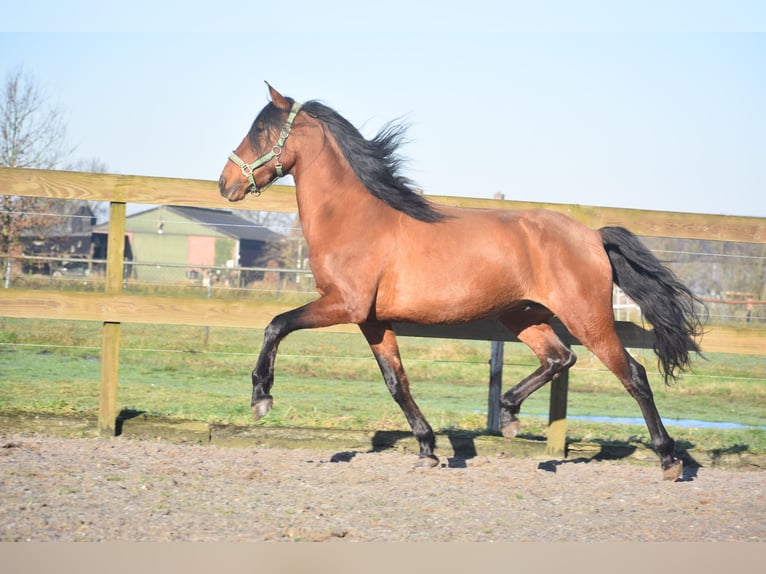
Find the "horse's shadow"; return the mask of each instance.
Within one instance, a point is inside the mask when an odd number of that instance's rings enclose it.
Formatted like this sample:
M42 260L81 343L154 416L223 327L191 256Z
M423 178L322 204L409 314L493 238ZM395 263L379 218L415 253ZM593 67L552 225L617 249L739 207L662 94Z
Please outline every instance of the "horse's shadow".
M142 415L146 414L146 412L142 410L132 409L128 408L126 409L122 409L115 419L115 436L120 436L123 434L123 430L124 422L131 419L136 418Z
M544 461L538 464L537 469L545 472L556 473L559 466L570 464L576 464L589 463L598 460L616 460L618 457L601 456L597 456L591 457L580 457L569 459L563 459ZM677 478L677 482L690 482L697 478L699 465L695 462L689 465L685 460L681 477Z
M590 462L627 459L637 451L637 445L624 441L619 441L607 443L603 441L594 441L602 447L594 456L582 456L571 458L552 459L540 462L537 467L541 471L555 473L558 467L567 464L586 464ZM454 454L448 458L447 468L467 468L470 461L478 456L475 439L484 436L497 436L496 433L485 431L447 430L440 434L448 439ZM397 448L397 443L414 440L412 433L407 431L378 431L372 436L370 452L381 452ZM688 443L678 443L676 455L681 459L684 465L683 474L679 481L691 481L696 479L700 465L687 450L695 445ZM338 452L331 458L331 462L349 462L358 452ZM545 441L544 437L534 435L519 435L518 438L537 441Z

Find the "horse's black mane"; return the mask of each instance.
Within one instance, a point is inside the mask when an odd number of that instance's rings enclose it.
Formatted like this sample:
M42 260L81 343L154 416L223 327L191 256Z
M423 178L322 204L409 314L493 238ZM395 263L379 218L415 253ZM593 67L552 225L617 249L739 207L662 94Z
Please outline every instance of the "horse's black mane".
M313 100L303 104L302 110L324 124L335 139L356 175L370 193L393 208L423 222L437 222L446 218L430 202L413 189L413 183L399 173L403 161L396 153L404 138L406 127L399 123L392 122L383 127L372 140L366 140L355 127L338 113L319 101ZM268 129L281 129L283 119L274 104L269 104L259 115L254 123L250 134L251 140L258 140L258 125Z

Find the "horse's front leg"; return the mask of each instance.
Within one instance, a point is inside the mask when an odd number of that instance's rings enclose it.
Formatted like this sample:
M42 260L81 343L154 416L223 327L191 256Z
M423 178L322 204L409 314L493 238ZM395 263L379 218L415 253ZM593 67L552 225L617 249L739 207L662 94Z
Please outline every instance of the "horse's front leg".
M290 331L285 330L284 321L285 313L274 318L267 327L264 334L264 342L259 356L251 375L253 388L251 402L252 411L254 420L258 420L266 415L272 409L273 399L270 393L274 378L274 366L279 343Z
M425 467L433 467L439 464L439 458L434 454L435 444L435 437L434 432L412 397L409 388L409 382L404 370L394 332L390 323L378 322L368 322L359 325L368 342L378 363L385 382L392 396L402 410L412 429L413 433L419 444L420 452L418 466Z
M276 316L265 329L263 346L252 374L253 389L251 403L254 420L262 418L270 411L274 401L270 393L274 380L275 361L279 344L290 333L297 330L324 327L347 322L351 322L345 306L329 297L323 297L301 307Z

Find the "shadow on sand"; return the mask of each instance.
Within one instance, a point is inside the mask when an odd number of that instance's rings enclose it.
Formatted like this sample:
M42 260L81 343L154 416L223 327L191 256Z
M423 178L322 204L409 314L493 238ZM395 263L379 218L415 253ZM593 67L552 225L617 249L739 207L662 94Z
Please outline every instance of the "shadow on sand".
M586 464L594 461L621 460L634 456L639 449L646 452L646 445L638 445L625 442L611 442L595 441L587 445L589 451L586 455L577 456L581 448L570 451L568 443L567 457L541 461L537 468L543 471L555 473L560 466L570 464ZM470 460L479 456L479 449L476 444L485 440L496 440L500 438L498 434L480 431L449 430L437 433L437 440L447 438L454 456L447 457L447 463L442 465L451 468L467 468ZM382 452L388 450L401 448L401 443L414 443L412 432L402 431L377 431L372 438L370 452ZM691 481L695 479L700 465L686 450L694 445L678 443L677 456L684 462L684 470L680 481ZM530 447L523 450L541 455L545 453L545 437L530 435L519 435L514 446L518 448L520 441L524 441ZM349 462L358 453L354 451L345 451L334 454L330 462ZM577 447L582 447L582 443L577 443Z

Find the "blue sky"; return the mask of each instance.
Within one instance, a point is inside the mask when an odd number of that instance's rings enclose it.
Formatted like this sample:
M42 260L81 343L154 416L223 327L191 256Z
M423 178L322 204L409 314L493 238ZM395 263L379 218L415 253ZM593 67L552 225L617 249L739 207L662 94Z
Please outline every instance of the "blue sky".
M448 2L273 2L269 3L133 2L129 5L30 1L5 8L0 26L0 77L22 65L66 114L69 142L77 147L73 159L98 158L115 173L214 180L267 98L264 79L296 100L321 99L371 136L387 121L400 117L410 124L406 171L427 194L489 197L500 191L507 199L766 217L766 9L758 2L477 2L455 4Z

